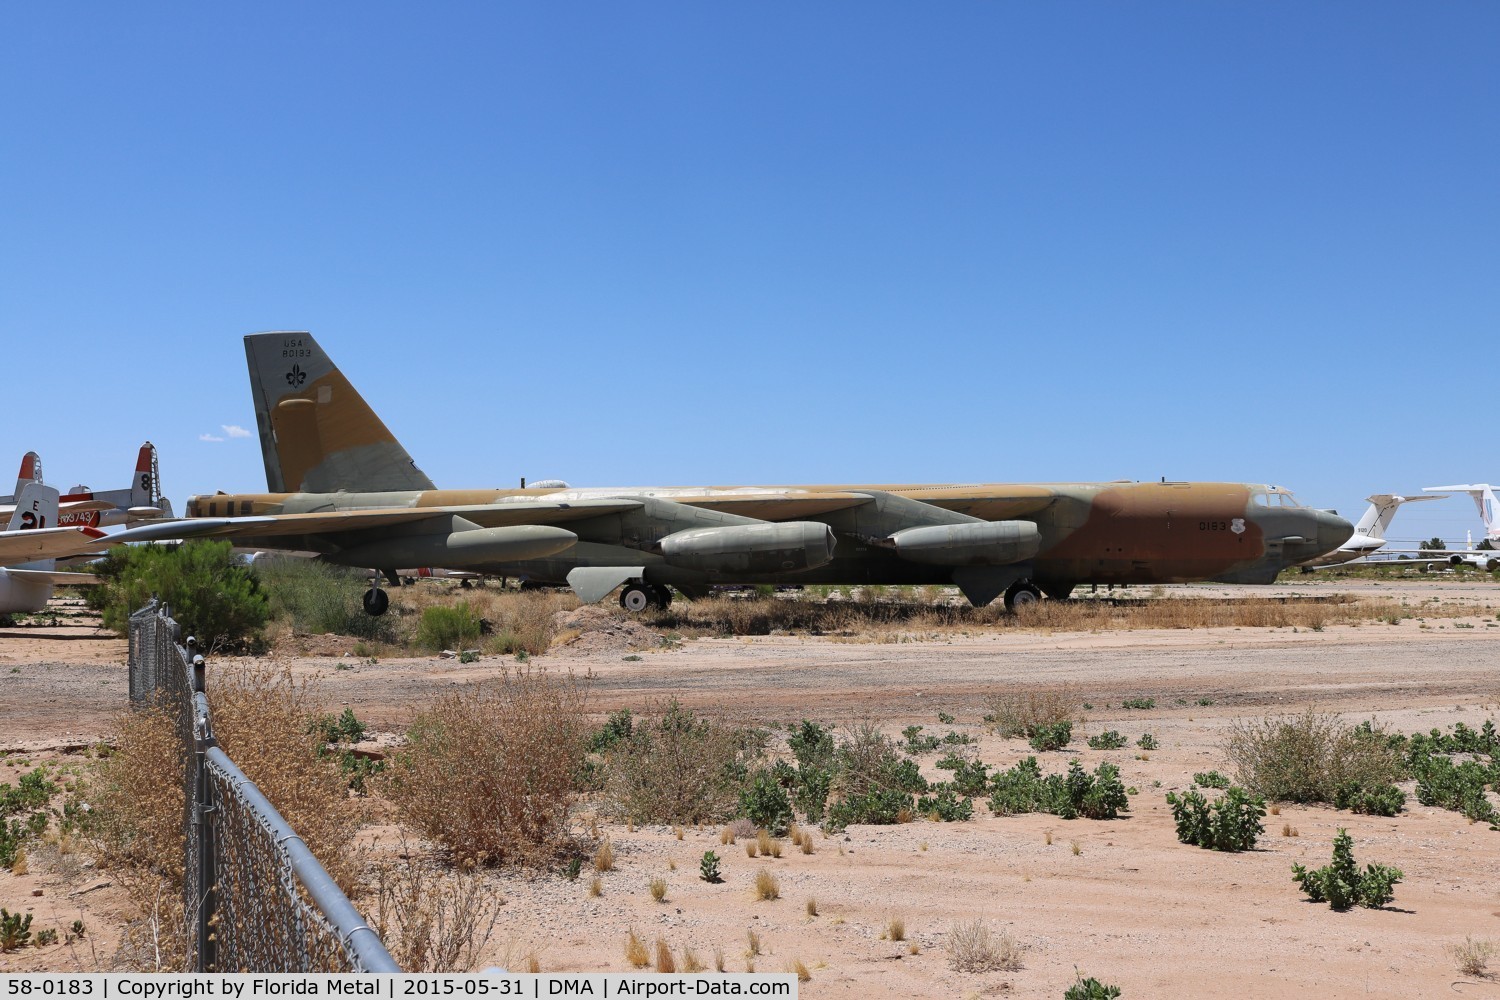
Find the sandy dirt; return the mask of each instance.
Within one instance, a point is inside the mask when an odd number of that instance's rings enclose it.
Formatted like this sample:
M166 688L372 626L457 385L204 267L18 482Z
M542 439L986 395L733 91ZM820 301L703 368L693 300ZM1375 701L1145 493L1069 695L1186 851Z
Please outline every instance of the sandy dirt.
M633 627L591 640L587 623L575 643L534 663L571 672L587 687L596 713L670 698L742 720L778 726L806 717L839 724L872 717L893 732L912 723L976 736L981 760L1004 768L1033 753L1022 741L996 738L980 723L987 693L1012 686L1071 683L1092 706L1083 734L1115 728L1132 740L1131 750L1093 751L1078 739L1066 750L1039 755L1047 772L1112 760L1134 788L1129 816L1115 821L1064 821L1052 816L990 817L980 801L971 822L859 828L815 840L816 854L754 860L719 842L718 830L605 827L619 856L599 898L558 876L491 875L504 904L486 962L535 952L546 970L623 970L626 931L691 949L710 967L719 950L729 971L746 969L747 930L760 937L759 971L782 971L795 960L812 970L803 996L1059 997L1078 970L1124 987L1124 997L1211 996L1306 997L1492 995L1497 985L1461 976L1446 949L1467 934L1500 942L1500 833L1414 801L1395 819L1361 816L1321 807L1285 807L1270 817L1258 850L1227 856L1177 843L1164 794L1189 787L1194 772L1226 767L1219 743L1232 719L1315 706L1407 731L1481 722L1500 713L1500 591L1480 583L1313 581L1274 590L1213 587L1167 589L1200 596L1372 594L1383 598L1470 603L1473 617L1305 629L1222 629L1054 633L977 631L902 642L866 643L784 636L686 641L675 648L643 648ZM126 699L124 643L82 626L30 626L0 632L0 779L11 780L16 759L77 761L73 750L105 736ZM287 661L297 675L315 677L329 708L351 707L377 730L395 731L432 693L478 682L514 662L491 656L470 664L435 658L370 660L336 654ZM0 875L0 906L36 910L38 926L62 926L79 914L98 932L88 943L0 955L0 968L109 968L109 926L120 921L120 899L102 877L73 862L67 877L34 862L31 876ZM1398 866L1407 873L1391 908L1337 913L1305 900L1291 880L1291 864L1324 865L1338 827L1350 829L1357 859ZM949 970L944 936L954 922L980 916L1024 944L1023 967L1010 973L960 974ZM754 902L749 886L762 867L780 879L780 900ZM723 859L723 885L698 880L698 859L711 848ZM653 876L668 880L667 902L653 903L646 887ZM907 941L881 939L891 917L904 919ZM1132 746L1141 733L1153 732L1161 748L1146 754ZM1127 697L1154 697L1152 711L1122 709ZM928 777L942 778L933 753L922 758Z

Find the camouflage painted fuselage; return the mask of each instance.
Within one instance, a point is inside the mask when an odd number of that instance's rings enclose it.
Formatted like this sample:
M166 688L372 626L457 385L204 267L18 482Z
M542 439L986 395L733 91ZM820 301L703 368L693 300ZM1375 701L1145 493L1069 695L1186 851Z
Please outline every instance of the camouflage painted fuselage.
M617 488L541 490L438 490L365 493L221 494L191 498L189 517L297 514L439 507L493 507L503 513L507 504L543 498L563 503L606 498L653 498L709 514L716 512L768 521L808 520L829 524L838 539L834 558L824 566L795 572L749 573L733 583L919 584L952 582L953 567L912 563L878 543L894 525L875 521L868 504L849 501L872 490L988 521L1025 521L1036 525L1042 545L1031 562L1029 578L1048 592L1060 592L1080 583L1145 584L1212 580L1253 583L1270 583L1281 569L1337 546L1351 534L1348 522L1327 512L1291 505L1282 491L1250 483L1076 483L1072 484ZM629 511L567 520L565 527L579 536L576 545L550 557L464 567L558 584L577 566L643 565L649 580L689 587L715 581L706 574L669 565L656 549L663 536L704 522L674 520L652 511ZM237 539L239 545L302 549L330 554L365 543L372 531ZM467 526L438 518L401 529L379 529L383 534L422 534L487 525L482 515L466 515Z

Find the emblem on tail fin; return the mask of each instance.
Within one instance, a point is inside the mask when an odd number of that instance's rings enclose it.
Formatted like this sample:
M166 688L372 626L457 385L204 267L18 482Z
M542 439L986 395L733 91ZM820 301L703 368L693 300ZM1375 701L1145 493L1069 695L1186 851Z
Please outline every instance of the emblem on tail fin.
M286 375L286 380L289 385L295 388L301 386L306 380L307 376L306 372L302 371L298 365L293 365L292 369Z

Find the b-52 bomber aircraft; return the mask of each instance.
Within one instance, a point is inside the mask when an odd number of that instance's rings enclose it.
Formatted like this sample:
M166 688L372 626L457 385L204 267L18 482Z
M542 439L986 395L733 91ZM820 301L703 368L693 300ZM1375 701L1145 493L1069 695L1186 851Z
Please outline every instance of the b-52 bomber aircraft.
M244 338L269 493L199 495L188 500L187 520L138 528L114 537L120 541L203 536L232 538L238 547L316 551L326 561L382 573L394 583L397 566L426 565L570 585L583 602L597 602L622 585L620 604L633 612L670 602L672 587L693 598L714 584L954 584L977 607L1002 595L1012 609L1048 596L1065 599L1078 584L1146 584L1199 581L1271 583L1281 570L1336 548L1352 534L1351 524L1333 513L1301 506L1284 489L1256 484L1165 482L1134 483L761 486L438 490L309 333L262 333ZM365 611L385 612L388 596L376 584L365 595Z

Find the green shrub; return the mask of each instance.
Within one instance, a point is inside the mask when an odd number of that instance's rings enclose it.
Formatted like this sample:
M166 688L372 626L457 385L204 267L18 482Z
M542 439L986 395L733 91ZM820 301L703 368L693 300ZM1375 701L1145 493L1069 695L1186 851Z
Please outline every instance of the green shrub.
M1064 1000L1115 1000L1121 996L1122 990L1119 986L1105 984L1093 977L1085 978L1075 970L1076 981L1065 991Z
M799 727L792 732L788 740L788 745L801 768L819 768L826 770L830 768L835 756L835 743L832 733L822 726L804 719Z
M724 820L734 813L747 772L746 765L759 751L743 732L711 720L702 719L673 699L653 720L642 720L610 750L605 763L605 790L623 814L638 822L693 823Z
M31 937L30 927L33 919L31 914L12 913L0 907L0 952L16 950L27 945Z
M739 813L757 827L763 828L775 836L783 836L789 828L792 818L792 803L783 787L773 777L770 771L762 769L754 773L748 786L740 792Z
M1201 787L1223 790L1229 788L1232 783L1229 778L1216 770L1195 773L1193 779L1195 784Z
M952 783L957 793L969 797L973 797L985 794L990 778L988 766L978 762L960 761L954 772Z
M803 813L810 822L816 823L821 821L825 813L827 799L831 788L833 777L830 771L815 767L799 766L796 773L796 781L793 793L794 806Z
M588 745L588 751L596 753L604 753L632 735L634 726L632 714L629 709L623 709L610 714L605 723L591 734Z
M1154 698L1148 697L1133 697L1125 699L1122 703L1122 707L1126 709L1147 710L1155 708L1155 702Z
M1068 745L1072 739L1072 722L1063 721L1054 723L1043 723L1036 726L1030 736L1029 743L1031 747L1039 752L1058 750Z
M1145 733L1137 740L1137 745L1141 750L1151 751L1158 748L1158 744L1152 733Z
M1107 730L1088 739L1087 744L1091 749L1102 750L1112 750L1124 748L1128 743L1127 739L1115 730Z
M918 798L915 809L919 814L944 822L965 821L971 819L973 814L973 805L970 799L959 794L952 785L940 784L931 789L935 794Z
M919 725L907 726L903 731L903 736L905 740L905 749L908 753L917 754L934 751L943 743L939 737L921 735L923 727Z
M415 636L415 643L420 647L434 652L449 649L456 649L466 644L476 642L481 634L480 618L467 601L461 601L452 606L435 605L424 608Z
M1128 807L1128 799L1117 766L1107 763L1101 763L1092 775L1086 772L1078 761L1071 761L1067 775L1050 775L1043 777L1035 757L1028 757L1010 770L997 772L992 780L989 807L996 815L1011 815L1032 812L1052 813L1066 819L1078 818L1113 819Z
M1208 849L1231 852L1251 850L1264 830L1261 819L1266 813L1264 800L1250 797L1242 788L1230 787L1222 797L1210 804L1201 793L1191 790L1180 796L1168 792L1167 801L1171 805L1179 841Z
M1445 756L1433 756L1422 761L1417 769L1416 795L1420 803L1458 811L1467 818L1496 825L1500 818L1486 796L1486 785L1493 780L1491 769L1473 759L1457 764Z
M1387 785L1400 778L1401 761L1399 752L1383 732L1367 724L1351 728L1336 715L1307 711L1300 715L1233 721L1224 748L1241 784L1254 794L1268 800L1299 802L1333 802L1339 787L1353 782L1369 788Z
M396 620L391 616L370 616L363 611L362 597L370 585L368 573L315 560L289 557L272 557L256 560L255 571L268 597L272 621L287 623L295 633L320 635L330 633L355 637L375 642L394 643L398 640Z
M723 881L720 871L719 859L714 851L709 850L704 853L700 862L700 878L708 883L717 884Z
M1293 878L1313 902L1327 901L1332 909L1343 911L1354 905L1377 908L1392 902L1394 885L1402 881L1404 874L1400 869L1369 863L1362 872L1352 856L1352 839L1344 829L1340 829L1334 841L1332 864L1311 871L1299 864L1293 864Z
M1356 782L1347 782L1336 789L1334 803L1336 808L1349 810L1356 813L1383 816L1396 816L1404 807L1406 796L1396 786L1388 784L1367 788Z
M128 615L146 604L154 594L166 604L187 635L195 636L204 650L257 645L269 615L268 600L253 570L237 560L227 540L197 540L175 545L116 546L91 567L101 585L83 589L88 606L100 612L105 626L123 635L128 633Z
M863 793L847 797L836 803L828 812L828 828L834 832L853 824L890 825L905 821L913 811L913 794L894 788L870 789Z

